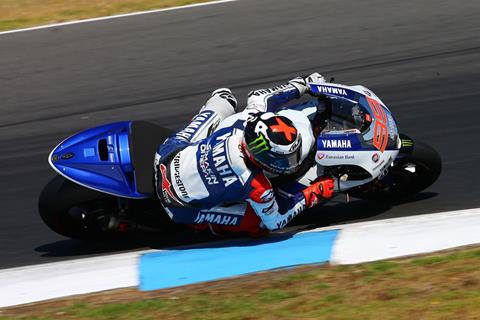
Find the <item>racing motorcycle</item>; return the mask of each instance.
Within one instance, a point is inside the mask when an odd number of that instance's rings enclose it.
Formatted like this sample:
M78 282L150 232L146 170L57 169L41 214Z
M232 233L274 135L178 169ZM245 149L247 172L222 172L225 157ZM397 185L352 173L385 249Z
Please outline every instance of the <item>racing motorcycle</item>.
M157 232L172 227L173 223L164 212L155 194L153 158L157 148L173 131L146 121L126 121L103 125L80 132L68 138L55 147L48 157L49 164L59 174L43 188L39 198L39 213L46 225L56 232L67 237L81 239L96 239L115 234L142 230ZM318 127L316 149L293 176L274 178L272 182L276 190L286 196L304 188L318 177L327 175L337 178L336 192L373 201L393 201L414 195L433 184L440 175L442 164L439 154L430 146L398 132L396 122L390 110L372 91L362 86L348 86L332 83L311 84L313 98L306 102L289 106L284 108L300 110L308 115L322 114L322 125ZM239 214L245 213L246 203L220 204L216 210ZM219 125L217 129L229 123L228 118Z

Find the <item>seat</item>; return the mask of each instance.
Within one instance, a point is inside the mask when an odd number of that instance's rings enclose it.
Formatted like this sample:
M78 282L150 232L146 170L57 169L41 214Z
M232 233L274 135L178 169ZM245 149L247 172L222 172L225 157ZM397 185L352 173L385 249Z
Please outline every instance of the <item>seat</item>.
M165 141L174 131L146 121L132 121L130 129L129 143L130 155L135 174L135 182L137 191L144 194L154 194L154 159L155 153L159 145Z

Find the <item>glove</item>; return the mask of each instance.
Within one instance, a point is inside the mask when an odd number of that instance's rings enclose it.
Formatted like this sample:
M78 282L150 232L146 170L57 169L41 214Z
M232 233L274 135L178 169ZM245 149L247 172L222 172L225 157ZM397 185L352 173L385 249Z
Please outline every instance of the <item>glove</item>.
M297 77L287 82L293 86L299 91L301 97L304 93L310 92L310 84L314 83L315 84L326 82L324 77L318 73L316 72L304 78L302 77Z
M305 197L307 207L310 208L319 203L323 199L328 199L332 198L334 190L334 179L329 177L322 177L317 180L310 186L303 190L303 193Z

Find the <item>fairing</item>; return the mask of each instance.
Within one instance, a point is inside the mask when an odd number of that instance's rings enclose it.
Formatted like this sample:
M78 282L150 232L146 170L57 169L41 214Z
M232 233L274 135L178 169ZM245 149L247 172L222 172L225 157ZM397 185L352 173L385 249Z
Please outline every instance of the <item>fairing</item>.
M147 198L151 196L140 193L136 190L135 181L135 171L132 165L129 142L129 135L131 128L131 121L107 124L80 132L68 138L58 145L51 153L48 160L53 169L66 178L86 187L99 191L117 196L131 198Z
M387 170L398 154L400 146L400 141L395 121L390 111L380 99L370 90L362 86L347 86L330 83L324 83L312 86L312 92L321 93L331 97L333 114L332 121L319 136L317 140L317 147L316 162L323 167L336 166L355 166L360 167L370 174L370 178L365 180L350 181L342 181L344 187L349 188L366 182L382 175ZM356 110L352 114L351 110Z

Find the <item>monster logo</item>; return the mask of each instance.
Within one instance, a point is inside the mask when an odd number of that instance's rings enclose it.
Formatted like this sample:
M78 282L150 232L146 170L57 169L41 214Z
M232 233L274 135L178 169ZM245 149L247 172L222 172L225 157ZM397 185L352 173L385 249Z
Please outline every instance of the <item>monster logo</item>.
M270 147L267 141L262 133L260 133L258 137L254 140L249 143L248 146L249 150L254 154L258 154L263 152L266 151L270 150Z
M409 139L402 139L401 141L402 147L413 147L413 141Z

